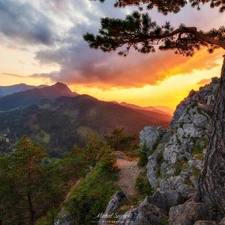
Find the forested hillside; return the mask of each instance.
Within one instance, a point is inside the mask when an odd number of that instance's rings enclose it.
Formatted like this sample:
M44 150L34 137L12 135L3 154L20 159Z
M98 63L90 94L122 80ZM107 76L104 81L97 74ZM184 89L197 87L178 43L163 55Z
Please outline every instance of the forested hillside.
M12 150L17 140L22 137L23 134L27 134L47 148L45 149L51 156L60 157L66 152L70 151L74 144L83 147L86 145L89 134L94 133L102 140L102 134L109 134L114 128L124 127L127 133L135 133L137 134L147 125L163 126L164 128L168 127L171 118L169 115L142 110L136 110L111 103L97 100L97 99L87 95L79 95L75 97L61 97L53 99L41 99L26 106L5 112L0 112L0 129L1 145L0 150L6 152Z
M48 225L65 219L74 221L74 224L91 224L91 221L97 216L99 212L103 211L113 193L119 189L115 182L117 181L117 170L114 164L116 159L114 151L118 148L122 151L125 145L124 151L129 155L137 155L137 147L133 142L138 136L125 134L123 129L117 129L108 136L105 136L105 143L99 141L96 135L90 135L87 144L84 148L80 148L75 144L70 152L61 159L53 159L49 157L42 146L27 136L23 136L16 145L15 151L11 154L0 154L0 178L1 182L0 195L0 223L5 225L20 224L31 224ZM62 202L63 202L63 210L60 211Z

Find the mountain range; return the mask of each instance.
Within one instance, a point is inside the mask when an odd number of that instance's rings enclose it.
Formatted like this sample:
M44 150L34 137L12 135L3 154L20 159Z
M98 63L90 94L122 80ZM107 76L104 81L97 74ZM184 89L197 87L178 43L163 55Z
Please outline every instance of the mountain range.
M25 87L23 84L16 86L17 85L13 86L10 90L10 85L8 88L4 88L0 87L0 93L3 93L3 90L8 90L9 95L6 95L0 98L0 111L6 111L18 108L22 108L28 105L43 99L53 99L57 98L61 96L74 97L78 95L77 93L73 92L64 84L58 82L54 85L50 86L41 86L33 88L33 86L29 86L25 85ZM14 88L17 87L16 89ZM12 92L15 91L17 92Z
M110 102L101 101L89 95L81 95L71 91L64 83L56 83L56 85L35 87L21 85L21 89L12 86L7 88L9 94L0 98L0 138L1 144L0 151L8 151L23 134L27 134L35 140L45 146L50 155L58 157L71 150L73 145L76 144L82 147L86 145L90 133L95 133L101 139L103 134L110 134L114 128L123 127L127 133L138 133L147 125L161 126L167 128L171 119L170 115L154 108L152 110L143 108L125 103L117 104ZM0 94L4 90L0 86ZM18 90L24 90L23 87L27 90L18 92ZM17 93L12 93L14 89Z
M46 86L46 85L35 86L29 85L22 83L20 84L13 85L7 86L0 86L0 97L2 97L12 94L25 91L28 90L30 90L34 88L42 88Z
M120 103L120 104L126 107L132 108L135 109L145 110L155 112L161 113L168 114L172 116L174 111L174 110L168 107L164 106L153 106L141 107L133 104L125 103L127 102L124 102Z

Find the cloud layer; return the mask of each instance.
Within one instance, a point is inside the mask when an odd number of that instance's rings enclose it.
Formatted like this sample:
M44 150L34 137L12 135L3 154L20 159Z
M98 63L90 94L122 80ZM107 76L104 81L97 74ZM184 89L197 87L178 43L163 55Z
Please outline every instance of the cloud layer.
M45 0L41 1L33 0L0 0L0 42L7 46L14 46L21 49L27 49L35 51L36 59L41 65L56 65L60 70L47 73L38 73L30 75L33 77L45 77L50 78L53 82L60 81L69 84L77 84L104 89L115 87L142 87L147 84L156 85L168 77L180 74L186 74L191 73L196 70L210 69L218 65L214 62L221 54L208 55L206 50L200 50L193 59L175 55L172 52L156 53L149 55L142 55L133 51L125 58L118 56L116 52L108 53L104 53L99 50L97 51L89 48L87 43L85 43L82 37L86 32L97 34L99 27L101 17L115 17L124 18L127 13L131 12L134 8L117 9L113 8L114 0L106 1L103 5L97 1L81 0ZM209 28L214 25L210 22L205 25L205 20L203 16L207 17L208 8L205 8L201 13L187 7L185 15L192 11L192 17L186 18L182 14L165 17L152 10L150 14L154 19L162 23L167 20L171 20L176 25L181 22L191 26L196 25L197 20L201 28ZM217 12L213 11L211 15L217 15ZM218 17L218 22L222 21L222 17Z

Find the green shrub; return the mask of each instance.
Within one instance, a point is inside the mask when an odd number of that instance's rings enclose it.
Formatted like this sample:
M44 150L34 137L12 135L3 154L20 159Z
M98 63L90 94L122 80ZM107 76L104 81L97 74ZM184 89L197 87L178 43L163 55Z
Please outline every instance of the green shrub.
M139 154L140 159L139 157L139 159L138 166L145 167L148 162L148 157L147 155L148 149L146 145L146 142L144 142L144 143L140 145Z
M87 175L86 178L82 179L78 184L71 192L69 199L67 199L63 205L68 212L69 216L74 220L74 225L78 225L83 224L87 225L91 224L95 217L96 218L99 213L103 213L111 197L119 188L112 182L115 181L116 175L113 165L115 161L115 157L109 149L109 148L105 147L102 151L102 155L100 160L90 174Z
M123 151L127 154L132 151L138 148L137 144L138 136L137 134L126 134L124 131L125 128L117 128L113 130L110 135L103 135L107 144L111 147L112 150L117 151Z
M169 225L169 222L167 217L163 217L161 220L161 224L164 225Z
M135 184L135 185L137 188L140 194L145 196L148 195L152 195L154 191L154 189L150 184L146 176L142 174L140 174L137 178Z
M209 141L207 137L204 136L200 138L196 140L195 140L194 144L192 148L192 154L196 155L196 159L203 160L204 160L204 155L203 151L208 145Z
M201 170L200 172L200 168L199 170L196 166L194 168L193 166L192 173L196 180L198 180L198 178L200 174Z

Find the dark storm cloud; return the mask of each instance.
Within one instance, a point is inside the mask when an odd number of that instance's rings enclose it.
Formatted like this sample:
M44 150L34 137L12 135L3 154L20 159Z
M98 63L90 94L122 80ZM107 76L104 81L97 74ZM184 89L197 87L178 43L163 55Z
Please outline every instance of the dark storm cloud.
M57 49L50 49L38 51L36 55L36 59L39 60L40 64L57 64L61 68L60 71L49 73L49 77L54 81L59 80L68 83L77 83L89 85L98 85L98 83L105 85L117 77L119 73L122 73L123 68L118 57L117 53L104 53L100 51L96 51L89 48L88 44L83 39L82 37L86 32L95 33L99 30L100 17L105 17L107 12L110 16L110 11L115 13L114 8L110 9L109 4L102 4L95 2L77 0L79 1L71 1L73 9L72 21L74 21L73 25L64 36L64 41L61 47ZM117 17L124 17L126 13L121 10L117 11ZM42 74L34 74L34 76L40 76L47 77L46 73Z
M156 85L167 78L174 75L192 73L194 69L204 69L208 65L209 69L216 65L211 65L212 56L205 58L206 53L196 62L188 58L173 55L173 52L167 52L163 54L158 53L146 55L142 55L133 51L125 58L117 56L117 52L108 53L104 53L99 50L94 50L89 48L87 43L85 43L82 37L86 32L97 34L100 24L100 18L105 17L124 18L126 13L132 12L133 8L117 9L113 7L114 0L105 2L103 5L97 1L81 0L72 1L48 0L48 4L56 10L63 12L65 10L73 25L63 36L64 44L58 48L38 51L35 58L42 64L57 64L61 70L55 71L48 74L34 74L37 76L50 77L52 81L61 81L70 84L79 84L98 87L104 89L112 87L141 87L147 84ZM160 15L153 11L151 15L154 19L159 20L163 24L166 19ZM181 14L178 22L182 21L183 16ZM177 21L177 18L172 17L172 21ZM192 23L190 18L188 23ZM63 2L64 4L60 6Z
M30 45L31 44L37 44L52 45L54 41L56 34L54 33L52 21L46 16L32 5L29 3L21 3L20 1L4 0L0 0L0 33L3 39L5 37L11 41L15 41L20 44Z

